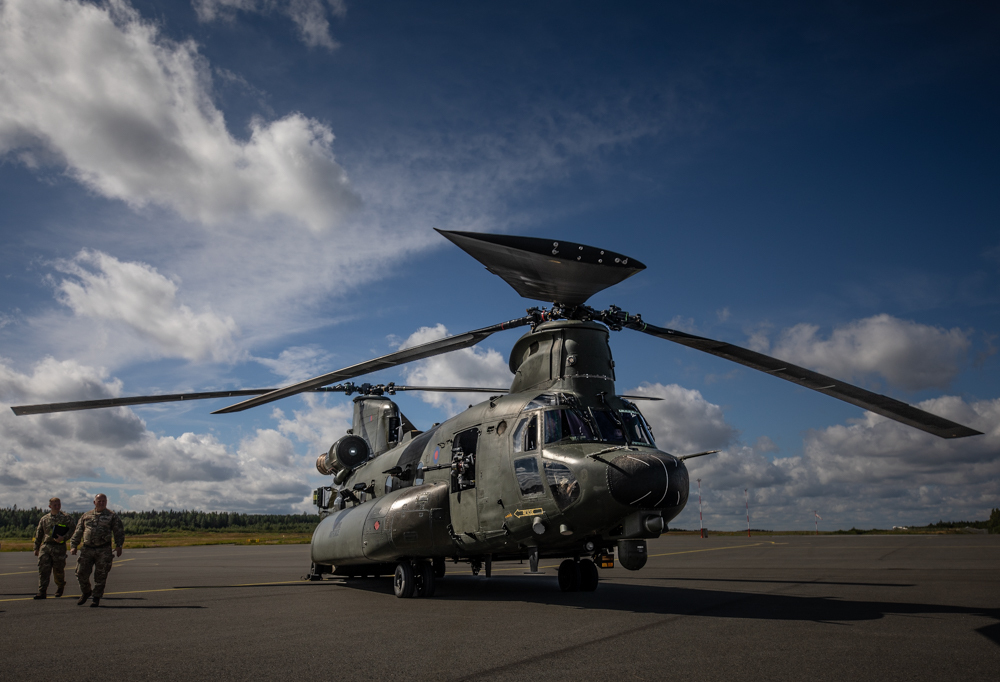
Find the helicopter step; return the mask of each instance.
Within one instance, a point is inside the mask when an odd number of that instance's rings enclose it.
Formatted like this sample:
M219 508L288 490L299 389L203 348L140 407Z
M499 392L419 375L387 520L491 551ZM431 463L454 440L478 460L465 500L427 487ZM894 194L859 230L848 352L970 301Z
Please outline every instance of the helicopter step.
M567 559L560 564L558 572L558 580L560 588L563 592L590 591L596 591L599 581L599 572L594 562L588 559L579 560Z

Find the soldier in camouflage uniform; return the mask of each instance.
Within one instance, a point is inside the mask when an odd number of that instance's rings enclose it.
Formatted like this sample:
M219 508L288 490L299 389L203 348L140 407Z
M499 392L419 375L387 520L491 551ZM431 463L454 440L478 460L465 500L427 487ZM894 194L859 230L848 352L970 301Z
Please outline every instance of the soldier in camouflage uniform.
M124 529L120 518L113 512L107 509L107 497L101 493L94 497L94 509L83 514L79 520L71 541L71 553L76 555L78 546L82 545L76 571L82 593L77 605L83 605L93 595L91 607L98 607L104 592L106 580L113 564L112 541L114 542L116 556L121 557L124 538ZM91 591L90 574L94 569L94 587Z
M39 589L34 599L43 599L47 597L47 591L50 580L50 575L54 573L56 588L55 597L62 597L66 583L64 573L66 558L66 542L73 531L75 523L72 517L61 511L61 502L59 498L51 498L49 502L50 513L43 516L38 525L34 540L34 555L38 557Z

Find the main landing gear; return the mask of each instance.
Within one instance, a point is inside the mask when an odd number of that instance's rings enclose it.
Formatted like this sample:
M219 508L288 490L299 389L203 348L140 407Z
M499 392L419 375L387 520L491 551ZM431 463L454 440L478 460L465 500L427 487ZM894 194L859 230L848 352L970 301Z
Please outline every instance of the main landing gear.
M566 559L560 565L558 571L558 580L560 588L563 592L589 591L595 591L598 585L599 579L598 569L592 560L586 559L578 561L571 559Z
M435 590L436 572L434 564L429 561L402 561L397 564L393 579L394 594L399 598L422 597L433 597Z

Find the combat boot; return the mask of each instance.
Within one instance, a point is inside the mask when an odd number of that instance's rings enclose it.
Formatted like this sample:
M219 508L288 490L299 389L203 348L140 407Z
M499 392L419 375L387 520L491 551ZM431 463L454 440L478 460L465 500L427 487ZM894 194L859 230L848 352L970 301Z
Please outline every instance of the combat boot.
M99 607L100 599L99 597L94 597L90 605L91 608Z
M46 592L39 591L35 596L34 594L33 599L40 600L38 599L43 599L47 598L47 596Z
M54 596L58 598L62 596L64 592L64 586L58 586Z
M77 605L84 605L90 596L90 594L82 594L77 603Z

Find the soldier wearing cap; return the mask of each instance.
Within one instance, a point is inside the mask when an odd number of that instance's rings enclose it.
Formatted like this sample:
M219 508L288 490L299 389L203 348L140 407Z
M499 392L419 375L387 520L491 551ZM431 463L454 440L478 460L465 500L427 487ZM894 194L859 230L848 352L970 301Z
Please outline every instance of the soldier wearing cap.
M82 605L92 596L91 607L98 607L104 592L107 577L112 567L113 559L112 542L116 556L121 557L124 538L124 529L121 519L112 511L107 509L107 496L99 493L94 499L94 509L83 514L78 522L70 544L72 554L77 554L77 547L81 546L76 572L80 584L82 595L77 604ZM94 586L92 591L90 583L90 572L94 569Z
M50 513L46 514L39 522L34 539L34 555L38 557L39 589L34 599L45 599L51 576L54 572L56 587L55 597L62 597L66 584L64 572L66 561L66 543L73 531L75 523L72 517L62 512L60 499L55 497L49 500Z

